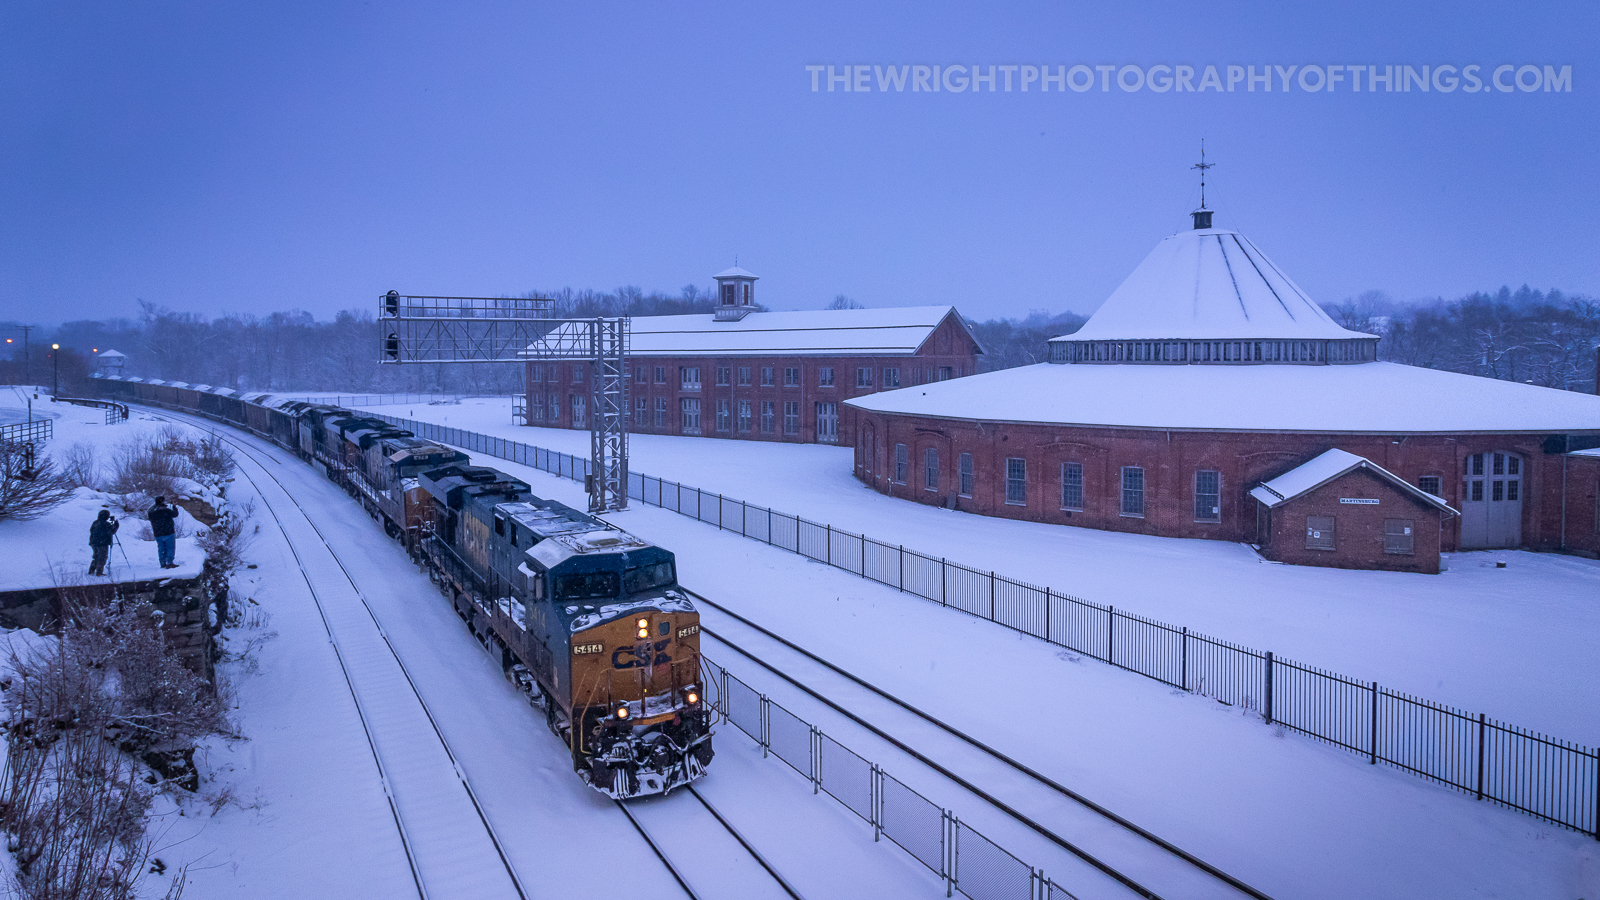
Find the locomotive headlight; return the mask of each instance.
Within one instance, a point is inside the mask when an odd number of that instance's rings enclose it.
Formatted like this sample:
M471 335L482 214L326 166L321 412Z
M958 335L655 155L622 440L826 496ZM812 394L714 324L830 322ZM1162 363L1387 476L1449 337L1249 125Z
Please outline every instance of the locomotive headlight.
M689 690L685 696L686 702L690 705L696 705L699 701L699 696L697 692L693 690Z
M636 620L637 637L641 639L645 639L649 638L649 621L645 618L640 618Z
M625 719L629 718L630 712L628 705L625 703L620 703L616 709L615 714L616 718L621 719Z

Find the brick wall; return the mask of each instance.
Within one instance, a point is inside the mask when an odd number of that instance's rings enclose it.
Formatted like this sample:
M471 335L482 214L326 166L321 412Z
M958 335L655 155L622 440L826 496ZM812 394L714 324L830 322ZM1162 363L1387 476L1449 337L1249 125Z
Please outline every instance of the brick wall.
M1445 501L1459 510L1464 460L1474 453L1493 451L1516 453L1525 460L1522 536L1525 547L1558 550L1561 541L1562 455L1543 452L1544 434L1465 434L1412 436L1168 431L972 421L854 411L856 478L887 495L988 515L1156 535L1256 542L1259 538L1251 488L1336 447L1367 458L1414 485L1424 476L1438 476ZM1221 473L1220 522L1198 521L1195 512L1195 473L1202 469ZM1121 468L1143 468L1146 506L1142 515L1124 515L1121 506ZM1083 479L1082 509L1061 508L1061 463L1079 463ZM1007 503L1006 460L1023 459L1027 471L1023 503ZM972 454L974 475L970 497L959 491L960 454ZM929 448L938 450L939 468L935 490L928 490L922 467ZM904 484L894 481L894 447L907 445L908 471ZM1459 541L1459 517L1444 524L1443 546L1448 553ZM1578 520L1569 512L1569 545ZM1584 502L1569 490L1568 504Z
M1297 565L1418 572L1436 575L1440 570L1441 524L1444 513L1369 471L1357 469L1321 487L1269 510L1262 506L1264 529L1262 553L1267 558ZM1410 555L1385 552L1385 521L1394 519L1411 521L1413 550ZM1307 517L1331 517L1334 521L1333 549L1307 548ZM1379 501L1376 505L1340 503L1345 498Z

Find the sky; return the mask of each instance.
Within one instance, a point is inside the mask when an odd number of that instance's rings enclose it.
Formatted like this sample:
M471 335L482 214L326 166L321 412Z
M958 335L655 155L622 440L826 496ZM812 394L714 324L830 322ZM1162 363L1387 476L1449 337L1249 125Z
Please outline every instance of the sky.
M952 304L973 319L1095 309L1161 238L1189 226L1203 139L1216 226L1244 231L1315 299L1332 303L1376 288L1398 299L1457 296L1506 284L1600 295L1600 40L1600 8L1591 3L1445 3L653 4L320 2L95 4L11 0L0 15L0 320L43 322L138 316L137 300L210 316L303 309L324 320L343 308L373 309L381 292L505 297L566 287L677 292L735 263L760 275L757 298L773 309L820 308L841 292L869 306ZM1350 73L1313 92L1334 66L1455 67L1424 90L1351 92ZM1224 89L1151 91L1182 66L1217 68ZM1021 91L1022 66L1081 66L1076 91L1041 80ZM1228 65L1318 67L1267 82L1227 84ZM978 91L958 90L972 67L1019 66ZM1471 64L1485 90L1441 90ZM909 74L903 90L881 90L873 68ZM941 67L923 92L906 66ZM1501 64L1535 68L1501 75L1504 92L1487 83Z

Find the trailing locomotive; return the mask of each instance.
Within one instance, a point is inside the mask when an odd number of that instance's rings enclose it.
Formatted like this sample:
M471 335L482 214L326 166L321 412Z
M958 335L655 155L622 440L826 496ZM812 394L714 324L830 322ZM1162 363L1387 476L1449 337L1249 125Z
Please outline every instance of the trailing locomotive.
M472 465L466 453L418 438L383 421L347 409L183 384L109 378L98 380L106 393L121 399L195 412L249 430L321 467L426 568L477 638L497 655L507 675L544 712L548 726L566 743L579 777L614 799L668 792L703 775L712 758L711 719L703 699L697 611L677 585L673 554L561 503L532 496L530 486L495 469Z

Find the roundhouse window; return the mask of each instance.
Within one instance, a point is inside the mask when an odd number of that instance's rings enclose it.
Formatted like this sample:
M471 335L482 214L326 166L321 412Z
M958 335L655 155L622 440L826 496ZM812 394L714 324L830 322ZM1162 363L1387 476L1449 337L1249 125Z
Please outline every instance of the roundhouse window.
M939 454L937 448L925 448L924 469L925 490L937 492L939 488Z
M1071 462L1063 462L1061 466L1062 491L1061 496L1061 507L1066 510L1079 511L1083 510L1083 472L1081 463Z
M1125 516L1143 517L1145 513L1145 474L1143 468L1129 466L1121 468L1121 514Z
M894 482L898 484L904 484L906 480L908 464L908 453L906 445L898 442L895 446L894 475Z
M1215 470L1198 470L1195 474L1195 521L1200 522L1220 522L1220 472Z
M961 453L959 459L959 494L964 497L972 497L974 482L973 457L972 453Z

